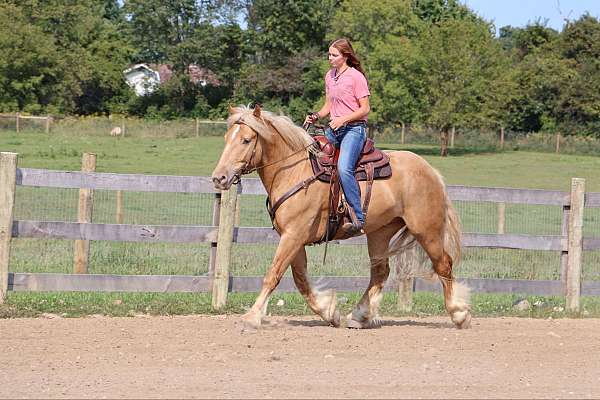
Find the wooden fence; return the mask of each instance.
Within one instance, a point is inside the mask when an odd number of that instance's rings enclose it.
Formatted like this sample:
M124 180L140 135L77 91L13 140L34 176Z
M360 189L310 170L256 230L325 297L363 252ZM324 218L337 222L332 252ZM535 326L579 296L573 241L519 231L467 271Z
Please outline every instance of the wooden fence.
M20 133L21 129L21 121L29 119L32 120L37 120L44 121L45 125L45 133L50 133L51 125L54 119L51 115L43 116L34 116L22 115L19 113L15 113L14 115L10 114L0 114L0 118L6 118L15 120L15 129L16 133Z
M237 197L241 194L266 195L265 191L259 179L245 179L231 190L222 193L216 192L209 177L173 176L57 171L17 167L17 153L0 153L0 303L4 300L8 290L21 291L119 291L142 292L213 292L213 307L218 308L224 306L228 292L258 291L262 283L262 277L233 277L228 274L232 243L278 243L279 237L273 229L265 227L235 227L234 222ZM580 295L600 295L600 282L581 282L582 251L600 249L600 238L583 238L583 207L600 207L600 193L585 193L584 180L573 178L571 192L477 187L447 186L451 200L483 202L530 204L563 206L562 235L537 235L464 233L463 240L464 247L544 250L561 251L561 279L554 281L511 280L507 279L464 279L476 292L500 292L566 296L568 309L578 311ZM101 240L143 242L210 243L209 273L204 276L155 275L151 276L30 273L9 273L10 244L11 238L49 238L79 241ZM90 222L85 211L91 205L93 189L147 192L214 193L212 226L99 224ZM14 220L13 213L16 185L26 186L80 189L80 210L78 222ZM319 277L320 283L341 291L365 290L369 277ZM403 281L387 286L386 290L400 290L401 298L410 299L411 291L440 290L436 285L418 279L414 281ZM74 261L75 272L86 272L80 265L87 264L86 246L79 246L80 250ZM293 281L286 276L278 287L280 291L295 291ZM366 244L365 237L360 237L334 243L347 245Z

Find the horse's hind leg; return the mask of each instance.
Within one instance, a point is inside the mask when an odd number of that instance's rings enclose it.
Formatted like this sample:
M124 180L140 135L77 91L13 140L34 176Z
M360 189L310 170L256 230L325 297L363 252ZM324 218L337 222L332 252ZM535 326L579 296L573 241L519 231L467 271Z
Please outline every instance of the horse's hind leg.
M415 234L416 239L428 255L432 262L433 269L440 279L443 287L445 304L446 309L449 314L453 323L460 329L469 328L471 320L470 307L468 303L468 288L454 281L452 272L453 260L444 249L443 236L439 231L430 231L427 233Z
M370 232L367 236L369 255L371 262L370 280L369 285L359 302L347 317L347 326L350 328L372 328L380 326L381 322L379 318L378 310L380 302L383 296L382 290L390 272L388 255L387 253L390 240L402 225L400 224L392 224L374 232Z
M336 309L337 303L334 289L323 292L320 292L312 288L309 281L307 271L307 265L306 250L302 248L291 263L293 276L296 286L305 299L311 310L335 327L339 327L340 323L340 318L339 311Z

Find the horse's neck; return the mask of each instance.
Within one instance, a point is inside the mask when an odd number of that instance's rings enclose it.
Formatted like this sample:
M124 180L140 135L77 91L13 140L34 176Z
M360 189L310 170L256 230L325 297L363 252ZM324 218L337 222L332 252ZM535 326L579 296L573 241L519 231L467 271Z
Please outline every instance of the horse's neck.
M277 199L287 192L293 186L312 175L312 169L307 152L303 151L293 155L294 151L288 148L284 148L262 154L262 164L267 166L258 170L258 173L271 200Z

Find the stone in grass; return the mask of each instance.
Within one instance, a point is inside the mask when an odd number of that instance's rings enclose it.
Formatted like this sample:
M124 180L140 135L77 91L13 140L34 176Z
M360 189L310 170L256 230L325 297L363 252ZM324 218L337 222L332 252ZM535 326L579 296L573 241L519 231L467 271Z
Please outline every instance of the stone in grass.
M276 304L279 307L281 307L285 305L285 303L283 299L279 299Z
M519 311L525 311L530 309L532 307L527 299L519 299L513 303L513 309Z

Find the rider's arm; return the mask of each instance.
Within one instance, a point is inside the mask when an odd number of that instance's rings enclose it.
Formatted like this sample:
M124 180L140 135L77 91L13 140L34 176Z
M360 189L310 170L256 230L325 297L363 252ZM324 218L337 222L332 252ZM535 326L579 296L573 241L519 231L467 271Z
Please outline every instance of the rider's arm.
M329 114L330 113L330 109L331 107L330 102L328 98L326 98L325 102L322 108L318 111L319 117L319 118L323 118Z
M317 121L318 119L323 118L329 114L330 112L330 104L329 99L326 98L325 102L321 109L316 113L313 113L306 116L304 123L305 125L309 123L313 123ZM318 114L318 118L316 115L314 114Z
M368 95L359 99L359 108L350 114L335 118L332 118L329 124L332 129L336 130L348 123L353 121L357 121L363 119L370 111L369 99Z

